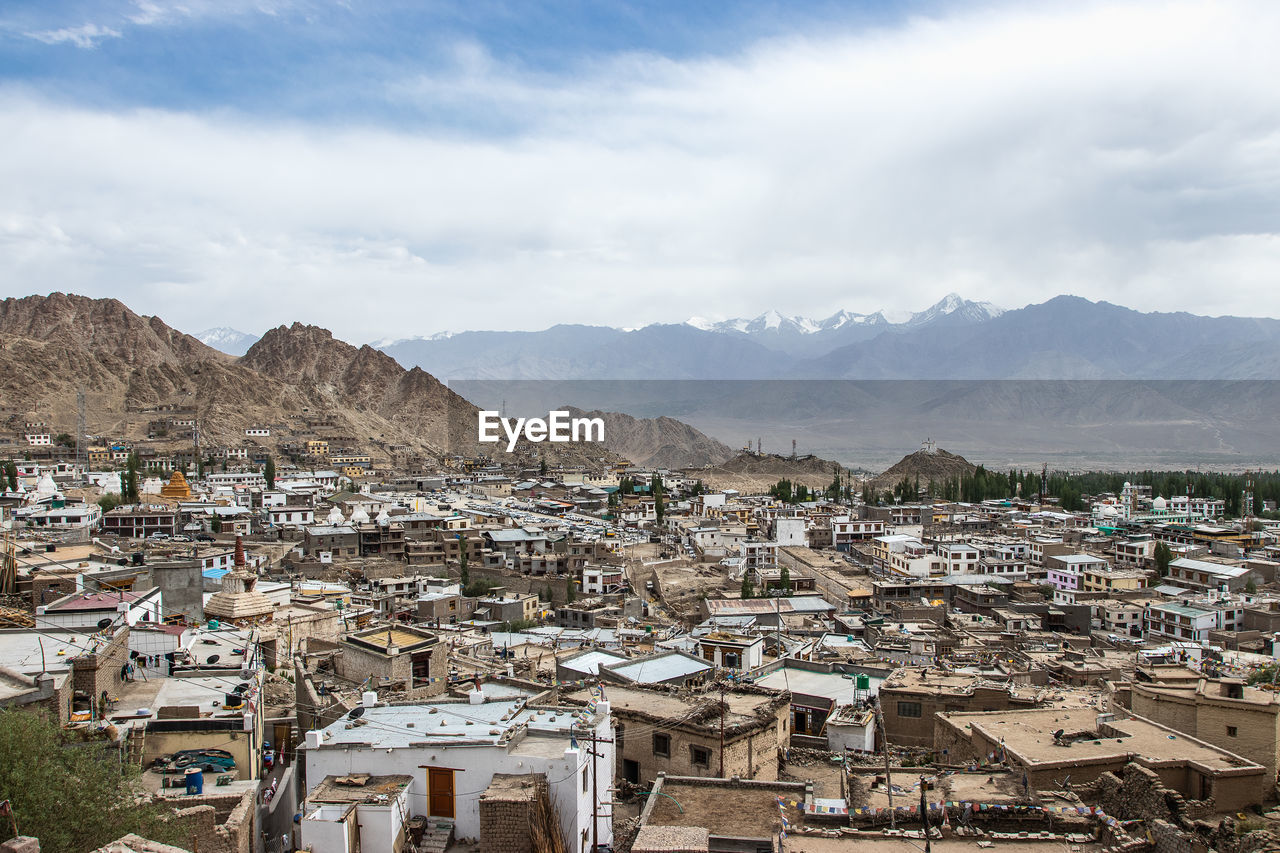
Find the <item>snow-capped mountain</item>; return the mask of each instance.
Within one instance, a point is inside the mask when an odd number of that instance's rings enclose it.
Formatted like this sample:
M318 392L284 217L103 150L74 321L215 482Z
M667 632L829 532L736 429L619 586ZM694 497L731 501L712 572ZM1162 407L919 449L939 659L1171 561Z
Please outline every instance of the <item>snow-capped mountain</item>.
M225 353L236 356L242 356L258 340L260 336L244 333L230 327L215 327L198 333L194 336L207 345Z
M754 318L737 318L716 322L701 318L692 318L686 323L700 330L747 337L767 347L794 355L810 355L836 347L869 339L887 331L904 331L944 322L955 325L983 322L1002 315L1003 310L989 303L972 301L953 293L923 311L915 312L894 312L880 311L864 314L841 310L824 319L816 320L801 316L786 316L773 309Z

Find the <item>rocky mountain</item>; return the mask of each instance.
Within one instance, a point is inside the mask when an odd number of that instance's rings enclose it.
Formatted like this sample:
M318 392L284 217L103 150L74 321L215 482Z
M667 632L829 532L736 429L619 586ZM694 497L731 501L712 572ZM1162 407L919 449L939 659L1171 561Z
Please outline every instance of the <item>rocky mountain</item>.
M669 417L638 418L616 412L586 411L570 406L561 406L575 417L601 418L605 425L605 448L637 464L670 469L676 469L722 463L734 457L734 451L723 443L682 422Z
M789 373L796 378L919 379L1137 379L1265 379L1280 378L1280 319L1205 317L1183 313L1145 313L1104 302L1093 302L1078 297L1060 296L1046 302L1007 312L981 323L936 324L841 347L817 358L795 363Z
M257 336L241 332L235 329L227 327L215 327L198 333L194 336L199 340L209 346L222 352L235 356L242 356L259 338Z
M382 461L404 454L441 458L454 453L499 455L493 446L477 444L477 408L418 367L407 371L387 354L368 346L356 347L334 338L327 330L297 323L269 331L239 359L226 355L152 317L139 316L120 302L58 293L0 301L0 389L8 415L15 421L36 417L60 432L75 433L77 392L84 387L88 430L91 435L139 440L148 434L148 426L177 411L195 412L206 444L240 446L248 426L269 425L274 443L286 438L326 436L349 439ZM577 444L521 446L515 452L570 464L616 459L604 448ZM317 433L314 423L328 421Z
M891 467L870 481L871 486L878 489L891 488L905 477L913 481L918 478L921 484L926 485L931 482L940 483L952 477L959 477L973 472L977 468L963 457L941 449L930 451L923 449L905 456Z
M771 311L752 319L735 319L714 323L695 318L686 322L696 328L751 340L766 347L793 357L816 356L845 345L874 339L885 333L898 333L942 324L954 326L982 323L1000 316L1004 311L988 302L970 301L953 292L928 308L901 318L890 318L883 310L866 315L841 310L821 321L798 316L785 316L776 311Z
M790 363L790 359L752 340L713 333L682 324L649 326L631 331L600 326L558 325L540 332L475 331L401 341L380 348L403 364L418 366L447 381L462 379L701 379L706 378L729 379L780 375Z
M739 452L731 458L718 464L684 468L686 475L701 479L709 489L736 489L744 493L763 492L783 478L798 484L803 484L812 489L824 490L833 480L837 469L844 470L838 463L812 455L787 456L765 453Z

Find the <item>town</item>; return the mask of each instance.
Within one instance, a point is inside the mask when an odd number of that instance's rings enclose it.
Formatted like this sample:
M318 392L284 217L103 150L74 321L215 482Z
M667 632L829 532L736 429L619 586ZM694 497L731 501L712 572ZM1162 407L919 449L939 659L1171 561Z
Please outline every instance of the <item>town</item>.
M1077 494L1044 469L1000 476L1004 496L974 494L985 472L927 442L883 478L833 468L829 482L786 479L757 492L711 484L699 470L643 467L612 455L578 465L549 460L535 450L406 467L335 433L319 415L297 437L276 424L247 428L240 443L201 446L194 413L155 414L147 440L128 442L52 433L40 420L15 420L0 483L0 719L36 714L135 768L151 802L167 809L168 843L127 835L118 849L343 853L365 851L821 851L982 847L1013 850L1248 851L1274 846L1280 753L1280 519L1259 475L1244 474L1241 494L1208 494L1201 483L1167 495L1135 481L1099 494ZM941 461L961 467L943 482L919 475Z

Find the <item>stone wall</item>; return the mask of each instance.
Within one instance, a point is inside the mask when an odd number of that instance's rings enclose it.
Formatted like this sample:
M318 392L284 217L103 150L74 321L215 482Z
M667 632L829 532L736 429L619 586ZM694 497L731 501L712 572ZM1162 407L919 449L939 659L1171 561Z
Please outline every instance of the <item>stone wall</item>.
M544 773L521 776L506 774L495 774L489 787L479 798L480 836L482 849L512 853L534 853L536 826L539 820L539 800L549 800L548 786Z
M110 696L117 696L124 682L120 671L129 659L129 629L120 628L108 644L93 654L82 654L71 660L73 690L86 692L96 710L103 691Z
M249 790L240 795L208 795L196 798L183 798L182 802L187 803L193 799L198 800L197 804L177 811L173 820L181 826L180 837L198 840L191 845L191 849L199 849L201 853L251 853L254 845L256 808L254 792Z

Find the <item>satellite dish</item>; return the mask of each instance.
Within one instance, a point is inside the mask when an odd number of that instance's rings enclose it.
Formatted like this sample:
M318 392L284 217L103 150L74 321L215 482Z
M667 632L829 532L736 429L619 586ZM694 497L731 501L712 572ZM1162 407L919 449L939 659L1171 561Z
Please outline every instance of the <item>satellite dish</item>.
M104 618L99 620L96 627L100 630L106 629L112 625L114 620L110 618Z
M348 717L350 719L359 719L364 713L366 709L362 706L355 708L349 712Z
M215 654L208 657L206 663L209 664L215 664L219 659L219 655Z

